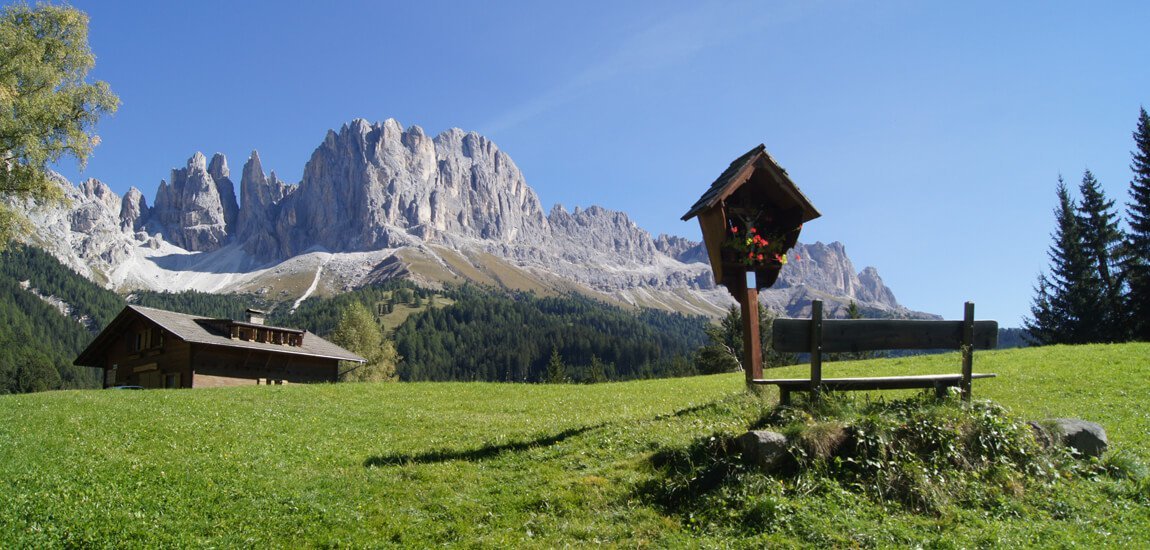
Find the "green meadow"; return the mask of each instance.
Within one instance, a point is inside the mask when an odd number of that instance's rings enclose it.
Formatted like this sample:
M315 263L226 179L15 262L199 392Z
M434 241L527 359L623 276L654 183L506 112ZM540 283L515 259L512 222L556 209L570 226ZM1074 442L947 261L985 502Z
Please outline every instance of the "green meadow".
M870 498L852 488L806 476L745 475L709 496L671 504L657 497L661 487L677 483L656 460L756 426L773 409L777 394L748 395L739 374L590 385L535 385L464 383L361 384L229 388L216 390L66 391L0 397L0 547L383 547L392 546L541 547L602 545L630 547L972 547L1147 546L1150 542L1150 485L1144 467L1150 462L1150 343L1021 349L976 354L975 371L997 373L999 378L975 381L974 397L1000 403L1019 418L1080 417L1105 426L1112 446L1104 462L1126 464L1121 476L1086 467L1078 474L1026 483L991 506L951 506L929 515ZM827 364L824 377L958 372L958 355L946 355ZM805 366L773 371L772 376L805 376ZM885 392L860 399L896 399L909 393Z

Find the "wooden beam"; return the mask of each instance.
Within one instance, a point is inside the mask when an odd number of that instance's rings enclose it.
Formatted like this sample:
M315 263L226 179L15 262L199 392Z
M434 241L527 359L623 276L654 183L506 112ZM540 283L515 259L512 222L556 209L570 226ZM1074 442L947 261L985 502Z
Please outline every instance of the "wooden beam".
M809 323L808 331L809 346L806 350L810 352L811 372L810 389L812 402L817 402L820 397L820 391L822 380L822 361L824 324L823 319L823 302L815 299L812 303L812 318Z
M754 379L762 378L762 356L758 309L758 290L752 285L747 285L747 278L745 274L741 279L742 283L738 293L742 316L743 328L743 352L744 370L747 383L751 384Z
M974 310L974 303L967 301L964 306L964 317L962 333L962 376L960 388L961 392L961 397L964 402L969 402L971 399L971 379L973 364L974 338L975 331Z
M830 319L822 321L822 351L826 353L851 352L897 349L961 349L963 342L964 321L880 320L867 319L853 320ZM811 319L776 319L773 324L772 343L774 349L783 352L810 352L812 345ZM997 321L973 321L972 349L992 349L997 346L998 326Z

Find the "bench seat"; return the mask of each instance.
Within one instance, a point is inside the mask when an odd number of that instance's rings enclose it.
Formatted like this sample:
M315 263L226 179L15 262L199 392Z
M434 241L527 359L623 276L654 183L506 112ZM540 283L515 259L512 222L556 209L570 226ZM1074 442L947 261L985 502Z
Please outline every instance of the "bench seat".
M938 397L944 397L948 387L959 387L962 381L962 374L933 374L927 375L892 376L882 377L822 378L820 382L822 390L835 391L902 389L934 388ZM811 379L755 379L750 382L759 385L777 385L780 389L780 400L782 404L789 404L791 391L811 391ZM971 373L972 379L997 377L995 373Z

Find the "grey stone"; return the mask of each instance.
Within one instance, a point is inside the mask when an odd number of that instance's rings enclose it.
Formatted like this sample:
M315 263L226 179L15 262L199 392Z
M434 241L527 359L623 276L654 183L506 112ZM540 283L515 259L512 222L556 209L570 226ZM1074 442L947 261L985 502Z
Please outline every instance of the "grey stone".
M146 199L140 190L132 186L122 199L119 216L121 229L128 232L134 232L138 230L146 223L149 210Z
M1038 422L1029 423L1036 433L1036 437L1043 444L1048 446L1056 443L1070 448L1077 454L1089 457L1097 457L1102 455L1108 447L1108 439L1104 428L1096 423L1074 418L1057 418Z
M188 161L185 168L171 170L170 183L161 181L147 227L151 233L163 233L167 241L190 251L211 251L222 247L228 239L228 209L235 205L234 189L227 175L226 161L220 154L213 157L212 169L224 179L221 196L221 187L209 172L206 159L201 153L197 152Z
M763 430L753 430L745 433L737 438L736 443L745 461L766 473L774 471L784 465L789 458L789 453L787 449L787 440L784 435L776 432Z

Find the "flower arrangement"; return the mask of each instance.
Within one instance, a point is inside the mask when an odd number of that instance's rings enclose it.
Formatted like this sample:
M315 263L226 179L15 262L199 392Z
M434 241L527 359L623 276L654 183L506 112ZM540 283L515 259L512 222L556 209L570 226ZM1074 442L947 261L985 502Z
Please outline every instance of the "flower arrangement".
M725 243L725 247L734 251L736 259L740 264L753 267L771 264L785 265L789 262L785 250L785 237L781 234L762 234L754 226L749 226L744 232L736 225L732 225L729 230L730 236ZM799 254L794 254L794 260L800 260Z

